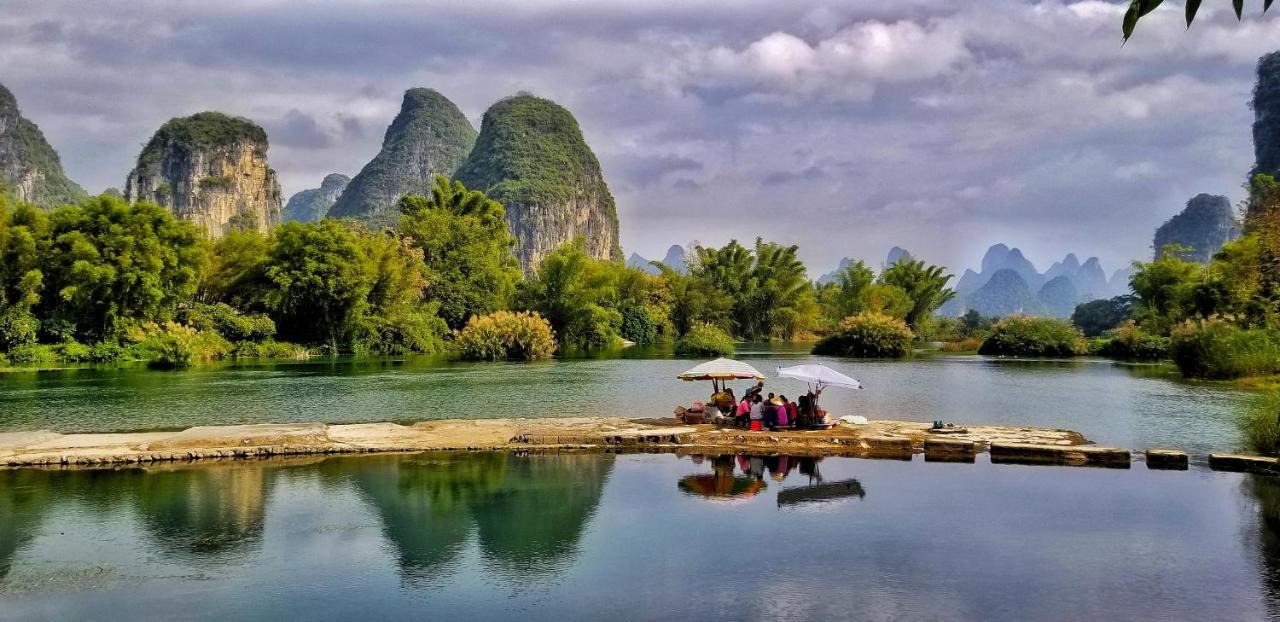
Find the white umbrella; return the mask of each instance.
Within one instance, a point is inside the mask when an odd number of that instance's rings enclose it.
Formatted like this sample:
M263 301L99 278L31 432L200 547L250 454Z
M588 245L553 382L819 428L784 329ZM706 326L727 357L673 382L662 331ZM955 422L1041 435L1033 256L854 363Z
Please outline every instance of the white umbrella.
M777 369L778 376L800 380L817 386L820 390L827 386L835 386L853 389L863 389L862 384L857 380L840 373L824 365L818 364L806 364Z
M681 374L677 378L688 381L714 380L751 379L764 380L765 376L750 365L739 361L725 358L718 359L701 364Z

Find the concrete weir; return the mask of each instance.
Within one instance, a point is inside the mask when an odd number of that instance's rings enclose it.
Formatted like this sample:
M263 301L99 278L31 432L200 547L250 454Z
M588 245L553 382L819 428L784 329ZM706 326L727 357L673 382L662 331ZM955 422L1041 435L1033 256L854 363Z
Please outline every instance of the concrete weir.
M1131 461L1131 452L1126 449L1090 446L1063 447L1026 444L994 443L989 447L992 463L1037 464L1047 464L1089 466L1099 466L1113 468L1129 468Z
M527 452L549 452L571 450L778 454L813 456L835 456L911 460L919 452L930 462L975 462L977 454L988 450L992 463L1129 468L1133 457L1128 449L1093 446L1080 433L1061 429L991 426L971 426L942 434L931 432L929 424L875 419L864 425L839 425L829 430L755 432L706 424L688 425L669 419L578 418L439 420L411 424L377 423L335 425L304 423L196 427L179 431L93 434L63 434L47 431L0 433L0 467L46 466L50 467L111 465L298 455L453 450L501 450ZM1280 475L1280 463L1274 458L1213 453L1207 458L1211 469ZM1188 469L1188 454L1169 449L1149 449L1144 452L1148 469Z

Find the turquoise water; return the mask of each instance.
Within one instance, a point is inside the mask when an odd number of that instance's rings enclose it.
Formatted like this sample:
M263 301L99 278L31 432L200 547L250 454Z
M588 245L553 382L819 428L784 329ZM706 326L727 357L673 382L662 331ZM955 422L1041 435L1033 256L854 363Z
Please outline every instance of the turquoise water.
M1279 614L1280 546L1274 532L1280 497L1278 480L1198 469L1183 472L991 465L870 460L592 454L527 456L485 453L376 456L93 471L0 470L0 619L653 619L1261 619Z
M707 384L677 382L674 376L699 362L653 351L629 350L620 357L560 360L530 364L452 363L429 357L359 361L339 360L210 366L175 372L150 371L143 368L89 368L0 374L0 431L44 429L73 432L182 428L194 425L301 421L345 422L406 421L456 417L529 417L603 415L647 417L668 416L676 404L707 398ZM1241 439L1234 419L1252 394L1220 385L1184 383L1168 365L1124 365L1101 359L1019 361L973 356L924 356L905 361L842 360L808 355L804 346L748 346L736 355L772 377L775 367L808 362L826 363L864 382L863 391L829 390L823 405L836 416L848 414L879 418L1071 428L1100 443L1137 449L1164 446L1198 452L1238 450ZM794 398L806 389L800 382L772 379L767 388Z

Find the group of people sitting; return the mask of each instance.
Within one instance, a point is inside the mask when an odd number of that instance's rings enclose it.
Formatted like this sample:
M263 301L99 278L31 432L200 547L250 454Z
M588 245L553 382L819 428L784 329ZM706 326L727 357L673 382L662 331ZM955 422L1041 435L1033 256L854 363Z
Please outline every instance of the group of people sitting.
M800 397L798 401L790 401L785 395L763 394L764 382L759 382L745 393L740 400L735 397L732 389L727 387L712 395L707 407L707 418L713 421L732 421L736 426L748 428L754 431L820 427L829 427L830 422L826 412L817 407L817 398L822 389L811 391Z

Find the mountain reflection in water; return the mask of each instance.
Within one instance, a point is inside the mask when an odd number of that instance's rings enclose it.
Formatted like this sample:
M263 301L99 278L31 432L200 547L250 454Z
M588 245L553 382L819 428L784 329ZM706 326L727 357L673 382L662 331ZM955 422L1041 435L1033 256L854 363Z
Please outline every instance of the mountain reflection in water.
M607 454L526 455L476 452L308 458L93 470L0 470L0 619L232 618L629 619L891 618L910 619L1260 619L1280 612L1280 479L1210 471L1196 467L1184 472L994 465L983 456L971 464L782 456Z

